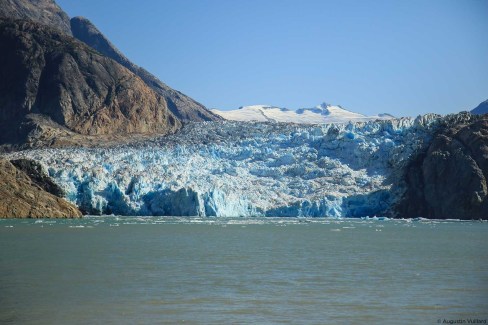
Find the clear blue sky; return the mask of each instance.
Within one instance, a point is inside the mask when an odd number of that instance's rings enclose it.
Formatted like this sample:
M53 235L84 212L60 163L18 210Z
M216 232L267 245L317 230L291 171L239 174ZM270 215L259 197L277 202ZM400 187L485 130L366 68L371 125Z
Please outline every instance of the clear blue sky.
M210 108L233 109L243 105L268 104L291 108L310 107L325 101L367 114L386 112L399 116L413 116L421 113L434 112L443 114L473 108L488 97L488 0L404 0L400 1L252 0L56 0L71 17L80 15L88 18L131 60L156 75L164 82L190 96Z

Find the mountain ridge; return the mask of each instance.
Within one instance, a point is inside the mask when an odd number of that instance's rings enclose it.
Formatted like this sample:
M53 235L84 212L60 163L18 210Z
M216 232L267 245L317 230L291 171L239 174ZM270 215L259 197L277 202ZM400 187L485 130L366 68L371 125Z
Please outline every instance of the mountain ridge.
M71 29L74 37L88 45L103 54L113 59L137 75L151 88L166 99L168 107L173 113L179 119L183 122L198 121L220 120L220 118L207 109L200 103L178 91L173 89L165 84L152 74L143 68L138 66L132 62L107 39L90 20L84 17L77 16L70 19Z
M488 99L478 105L477 107L472 110L471 111L472 114L487 114L488 112Z
M101 55L113 60L139 77L144 84L164 100L160 103L172 112L175 117L183 122L196 121L218 120L222 118L213 114L202 105L184 94L171 88L144 69L134 64L129 60L92 24L86 19L77 18L72 20L53 0L3 0L0 4L0 16L4 19L18 19L31 21L45 27L55 29L59 34L54 33L50 36L60 39L59 35L64 35L82 42ZM14 89L7 94L7 98L13 99L13 94L18 94L19 98L10 103L4 99L0 100L0 110L4 112L9 109L18 110L19 105L13 103L22 101L23 96L18 90ZM53 121L48 121L50 132L59 133L60 128L65 127L62 112L52 112L50 118L60 125L52 129ZM45 117L35 117L26 121L24 129L46 129L46 125L40 126L36 122L45 121ZM134 110L139 109L148 102L140 96L141 102L133 101ZM31 85L25 86L32 90L36 89L36 78L28 79ZM53 105L44 101L45 107L38 107L42 110L53 110ZM15 135L10 134L6 137L14 138L16 142L28 141ZM51 90L55 87L64 88L62 84L56 85L56 80L52 80ZM115 122L119 120L112 116L103 123L109 124L111 120ZM138 133L152 132L143 126ZM121 115L115 111L111 112L107 111L105 115ZM2 70L10 70L4 62ZM92 132L81 132L84 133L99 133L100 130ZM70 42L69 38L63 38L63 41ZM138 130L131 129L129 133L134 133ZM20 113L11 112L6 115L19 114ZM112 95L106 95L109 102ZM118 129L119 125L114 125L113 129ZM72 125L67 128L73 131ZM92 110L98 110L93 105ZM2 43L2 47L6 47L6 44ZM14 70L8 74L15 74ZM49 145L49 141L42 142ZM88 32L83 34L80 30ZM26 134L21 135L24 139ZM1 139L7 136L0 136ZM91 37L81 37L87 35ZM126 102L126 106L131 103Z

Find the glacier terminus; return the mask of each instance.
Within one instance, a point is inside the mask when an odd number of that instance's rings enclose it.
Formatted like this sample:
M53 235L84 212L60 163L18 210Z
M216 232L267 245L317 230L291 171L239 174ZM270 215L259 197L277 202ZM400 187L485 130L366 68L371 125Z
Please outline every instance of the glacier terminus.
M427 144L442 117L433 114L419 117L358 122L322 124L307 124L227 121L190 123L176 134L135 143L102 148L54 148L38 150L28 150L11 154L12 158L30 158L39 162L66 193L66 198L89 214L232 217L246 216L293 217L370 217L388 215L390 207L402 197L401 177L403 169L411 156Z

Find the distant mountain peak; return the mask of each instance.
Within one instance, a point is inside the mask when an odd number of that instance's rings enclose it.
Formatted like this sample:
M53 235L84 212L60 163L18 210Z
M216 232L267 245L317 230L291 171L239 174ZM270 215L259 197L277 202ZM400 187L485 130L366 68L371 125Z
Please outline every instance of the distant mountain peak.
M472 110L471 111L472 114L479 114L477 115L486 114L488 113L488 99L478 105L477 107Z
M303 114L306 112L310 112L328 117L342 117L350 119L367 118L365 115L353 112L346 109L339 105L333 105L325 102L312 108L301 108L296 110L297 114Z

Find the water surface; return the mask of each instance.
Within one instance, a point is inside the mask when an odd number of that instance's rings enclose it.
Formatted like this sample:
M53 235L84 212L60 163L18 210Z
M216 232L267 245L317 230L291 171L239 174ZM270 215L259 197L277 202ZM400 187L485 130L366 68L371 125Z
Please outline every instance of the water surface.
M80 220L0 220L0 322L20 324L144 324L184 322L191 324L268 323L306 324L355 323L406 323L437 324L438 320L488 319L488 223L473 222L405 221L306 219L239 219L144 217L90 217Z

